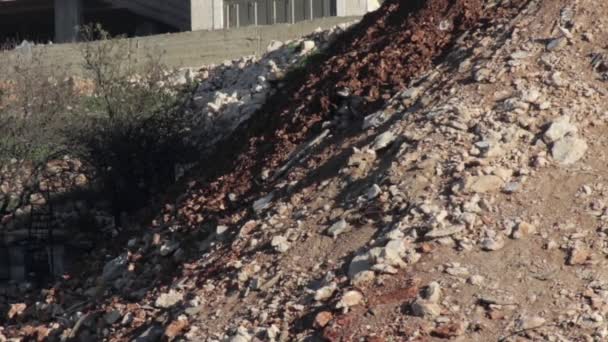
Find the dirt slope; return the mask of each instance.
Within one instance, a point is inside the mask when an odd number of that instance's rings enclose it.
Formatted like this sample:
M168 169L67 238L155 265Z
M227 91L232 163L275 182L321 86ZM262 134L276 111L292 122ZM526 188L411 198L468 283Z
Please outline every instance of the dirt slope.
M606 159L608 107L606 97L608 3L599 0L477 1L388 1L379 11L368 16L303 73L295 76L231 141L198 172L192 173L186 188L149 227L149 232L130 242L123 263L106 264L102 277L93 272L88 281L68 282L45 294L48 304L74 303L73 297L93 298L67 315L80 324L65 326L59 314L50 319L35 313L8 321L6 335L72 334L82 340L285 341L430 341L448 339L463 341L600 341L608 339L608 275L606 271Z

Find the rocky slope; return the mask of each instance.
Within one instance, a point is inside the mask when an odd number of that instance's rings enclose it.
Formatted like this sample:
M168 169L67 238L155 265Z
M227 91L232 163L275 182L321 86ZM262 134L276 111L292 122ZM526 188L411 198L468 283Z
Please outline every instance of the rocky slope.
M607 22L608 4L598 0L454 1L431 0L424 2L389 1L343 35L301 73L294 75L222 144L223 149L186 174L183 186L168 196L164 212L108 262L74 281L65 281L24 303L12 303L3 335L58 336L83 340L304 341L431 341L445 339L465 341L600 341L608 339L608 293L606 216L606 120Z

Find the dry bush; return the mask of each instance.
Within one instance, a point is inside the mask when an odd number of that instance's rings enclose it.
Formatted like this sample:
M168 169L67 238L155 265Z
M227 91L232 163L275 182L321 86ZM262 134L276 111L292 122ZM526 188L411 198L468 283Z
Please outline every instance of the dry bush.
M112 204L115 220L119 222L122 212L135 210L144 206L152 195L162 191L175 181L174 172L176 164L186 163L196 156L196 149L183 138L190 129L191 116L186 109L192 89L173 83L174 74L161 63L161 53L150 53L143 64L133 63L127 40L112 39L98 27L86 27L82 36L97 40L82 45L82 55L85 62L86 77L93 83L93 94L86 99L85 110L79 113L76 121L79 125L70 131L76 133L71 137L77 156L95 170L104 194Z
M72 116L72 111L77 101L72 84L65 70L58 68L49 69L43 65L43 58L40 52L25 48L19 51L10 53L0 67L0 218L10 216L14 210L27 204L31 196L40 190L40 184L47 162L63 155L69 151L68 141L63 133L65 124Z

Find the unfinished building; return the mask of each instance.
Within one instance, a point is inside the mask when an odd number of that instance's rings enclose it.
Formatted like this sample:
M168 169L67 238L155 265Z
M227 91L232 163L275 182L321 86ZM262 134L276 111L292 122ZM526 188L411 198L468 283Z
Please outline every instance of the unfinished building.
M21 40L65 42L75 41L78 37L78 27L87 23L100 23L113 34L124 34L131 36L170 32L200 30L213 30L252 25L269 25L277 23L294 23L300 21L332 16L357 16L378 8L380 0L85 0L0 0L0 40Z

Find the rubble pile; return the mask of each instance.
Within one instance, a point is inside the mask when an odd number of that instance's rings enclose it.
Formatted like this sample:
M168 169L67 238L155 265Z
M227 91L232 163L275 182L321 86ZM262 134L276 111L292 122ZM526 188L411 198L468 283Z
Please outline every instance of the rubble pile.
M253 56L249 56L215 65L204 66L195 72L186 73L186 80L198 80L199 84L193 98L194 111L201 114L196 117L201 121L195 123L192 135L210 150L217 142L225 139L235 130L237 126L246 121L263 105L270 96L274 95L278 87L282 87L282 82L293 69L304 67L312 55L316 54L323 50L355 22L341 24L327 30L318 30L305 37L285 42L273 41L267 48L267 53L260 58Z
M233 135L220 142L222 151L207 158L187 176L178 197L166 200L162 211L137 237L130 237L118 254L97 250L89 271L39 292L17 287L11 290L20 294L0 303L6 322L0 335L55 340L121 340L264 341L439 341L604 341L608 335L607 210L608 175L606 82L598 59L608 45L608 4L598 0L454 1L431 0L413 5L389 0L321 52L322 60L266 94L257 111L233 99L236 110L222 103L229 118L252 114L234 127ZM243 89L265 84L255 77L238 79L226 74L225 88ZM219 67L218 76L234 69ZM218 96L209 91L207 104ZM214 104L200 110L213 113Z

